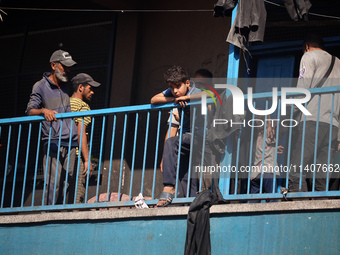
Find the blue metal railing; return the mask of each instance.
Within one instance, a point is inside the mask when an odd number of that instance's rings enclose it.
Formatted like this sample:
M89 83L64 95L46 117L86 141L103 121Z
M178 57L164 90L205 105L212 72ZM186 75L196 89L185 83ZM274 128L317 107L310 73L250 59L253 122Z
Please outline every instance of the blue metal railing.
M0 119L0 136L2 144L0 152L0 170L1 200L0 213L59 210L88 209L95 209L109 207L134 206L133 197L141 193L146 197L146 204L155 205L163 187L159 165L162 155L164 136L167 126L168 111L172 112L173 104L145 105L111 108L84 112L56 114L57 119L63 120L70 118L90 116L92 120L90 126L89 151L92 156L92 163L96 163L97 168L94 175L86 177L85 202L76 204L76 197L80 165L76 164L75 188L71 203L66 200L67 196L63 195L61 203L57 203L55 185L53 195L53 205L46 205L45 191L47 182L46 173L43 172L41 135L43 116L35 116ZM250 194L250 171L246 177L239 175L239 171L226 177L225 173L220 173L222 180L218 186L226 200L284 199L284 195L276 189L269 193ZM232 151L232 166L239 170L243 165L251 168L253 159L254 126L248 134L244 128L236 131L235 146L226 150ZM327 171L327 186L325 191L315 192L315 174L313 178L312 192L306 192L288 193L285 198L335 197L340 195L340 190L330 191L328 184L330 177ZM280 163L289 167L293 132L291 126L287 133L285 150L287 154ZM340 92L340 86L334 87L320 88L309 90L313 94L332 94L332 109L334 105L334 94ZM282 187L288 187L289 172L279 175L274 173L273 182L282 181ZM272 98L272 93L258 93L253 95L253 99L267 99L266 108L268 108L268 98ZM173 203L190 203L194 198L188 196L183 198L176 195ZM67 184L63 186L63 193L67 194L67 188L72 186L68 178L69 164L63 178ZM188 183L193 173L193 155L190 154ZM327 165L331 165L331 135L330 133ZM246 151L240 147L243 140L249 141ZM276 125L276 140L279 140L280 125ZM202 145L203 156L207 146L205 136ZM192 103L190 107L194 109L202 107L199 103ZM247 155L247 162L241 162L240 158L241 154ZM47 145L47 153L49 156L51 146L50 139ZM199 175L199 189L202 189L202 175ZM277 148L275 152L275 163L279 157ZM267 130L267 116L264 122L264 130ZM263 172L261 172L261 189L263 185ZM277 118L280 119L280 100ZM71 150L71 138L67 149ZM179 174L179 163L177 169L177 181ZM202 166L204 161L203 157L199 161ZM205 117L204 124L210 124ZM58 151L60 151L60 134ZM313 161L316 165L316 154ZM191 124L195 125L195 117ZM246 182L246 187L240 192ZM186 192L189 194L189 184Z

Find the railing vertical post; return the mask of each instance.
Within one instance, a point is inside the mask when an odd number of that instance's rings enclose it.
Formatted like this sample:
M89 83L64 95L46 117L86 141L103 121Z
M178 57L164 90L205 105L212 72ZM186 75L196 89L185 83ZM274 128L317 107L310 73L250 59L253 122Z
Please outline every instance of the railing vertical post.
M90 171L90 164L92 164L91 156L92 154L92 149L93 139L94 127L95 119L96 118L92 117L91 122L92 123L91 126L90 143L89 144L89 160L87 172L86 179L85 197L85 203L87 203L87 198L89 185ZM101 176L97 177L100 178L100 177Z
M135 160L136 151L137 143L138 124L139 115L138 112L136 113L135 126L134 138L133 151L132 159L131 172L130 182L129 195L129 200L131 200L132 196L133 178L134 178Z
M152 199L154 199L155 188L156 182L157 167L158 155L159 146L160 128L161 114L161 110L159 110L158 113L157 131L156 144L155 152L154 169L153 177L152 192ZM169 125L169 131L170 133L170 129L171 125ZM170 116L172 116L171 114Z
M32 197L32 201L31 206L34 206L35 194L36 185L37 173L39 162L39 155L41 140L41 136L42 122L39 123L39 128L37 144L36 156L35 165L34 173L33 186Z
M139 191L143 194L144 185L145 171L146 163L147 151L148 139L149 131L150 115L150 111L148 111L147 114L147 118L146 129L145 136L144 153L143 161L142 174L141 187L141 191Z
M20 144L21 136L22 125L20 123L19 125L19 129L17 139L17 146L15 162L14 170L13 181L12 192L11 203L11 207L13 207L14 203L15 190L16 184L16 178L18 166L18 160L20 148Z
M228 84L237 86L237 80L239 72L239 55L240 49L235 46L229 43L229 56L228 61L227 82ZM227 140L226 151L225 149L225 154L221 161L221 165L226 166L231 166L232 162L233 137L231 135ZM221 172L220 177L219 187L224 198L229 194L230 186L230 172L225 173ZM238 7L238 4L234 9L232 13L232 18L231 26L235 19ZM228 97L230 96L230 92L225 95Z
M103 116L102 125L101 139L100 148L99 158L98 167L98 172L97 183L96 196L96 200L98 203L99 191L100 179L101 169L102 159L103 151L103 147L105 131L105 125L106 117L105 115Z
M121 155L120 170L119 179L118 196L118 201L121 201L120 197L121 197L122 180L123 176L123 171L124 159L125 141L126 135L127 117L127 113L125 113L124 120L124 126L123 133L122 144ZM96 200L98 203L98 196Z
M25 165L24 176L22 192L21 207L23 207L24 203L25 192L26 186L26 182L28 167L29 151L31 136L31 131L32 123L29 123L29 127L27 143L26 156Z
M111 179L112 163L114 147L115 136L116 128L116 115L114 115L114 117L112 131L111 149L110 154L110 159L108 179L107 192L107 201L110 201L110 189Z

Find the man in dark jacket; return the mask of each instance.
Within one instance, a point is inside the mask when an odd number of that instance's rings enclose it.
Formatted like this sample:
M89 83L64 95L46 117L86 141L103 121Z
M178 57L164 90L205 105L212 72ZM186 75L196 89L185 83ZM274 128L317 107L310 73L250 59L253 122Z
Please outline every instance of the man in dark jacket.
M62 174L68 173L68 178L70 184L74 182L73 175L75 156L75 148L77 145L77 128L73 126L71 135L71 126L75 123L70 119L64 119L62 126L60 119L56 120L55 113L62 113L71 112L68 87L65 83L68 81L67 74L72 66L76 64L69 53L62 50L57 50L52 55L50 59L52 72L43 74L43 78L34 85L30 97L26 110L26 114L30 116L35 115L43 115L47 121L42 121L42 135L44 154L43 165L45 180L43 204L45 200L48 205L50 205L61 202L62 189L64 180L61 179ZM69 150L69 146L70 134L71 136L71 150ZM57 160L59 153L59 161Z

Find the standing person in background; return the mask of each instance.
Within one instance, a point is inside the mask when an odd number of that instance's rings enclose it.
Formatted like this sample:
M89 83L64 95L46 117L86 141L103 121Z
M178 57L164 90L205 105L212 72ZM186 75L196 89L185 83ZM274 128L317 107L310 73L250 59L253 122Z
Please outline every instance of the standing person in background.
M89 169L89 178L92 174L92 166L89 153L88 142L88 135L86 131L87 128L91 122L91 117L84 117L83 128L81 124L82 122L82 116L77 118L73 118L77 126L78 136L78 144L80 144L80 139L82 136L81 149L81 156L79 164L78 185L77 189L76 202L79 203L83 203L85 198L86 186L86 177ZM89 106L86 102L88 102L91 100L94 93L93 89L100 86L101 84L93 80L91 76L85 73L79 73L72 79L73 87L73 94L70 101L72 112L87 111L91 110ZM77 150L77 158L78 160L79 150ZM78 164L75 164L75 169L77 169ZM83 134L81 134L82 128L83 130Z
M74 182L73 178L75 157L75 148L77 145L77 133L75 125L71 134L71 125L74 125L72 119L64 119L62 127L60 118L57 120L55 116L56 113L62 113L71 112L69 93L69 88L67 84L69 71L76 63L68 52L61 50L57 50L50 56L51 72L43 73L43 78L34 85L30 97L26 110L26 114L30 116L37 115L43 115L47 121L42 121L42 135L44 155L43 162L44 176L47 176L45 197L47 205L52 205L54 198L54 191L56 195L55 199L56 203L61 203L64 179L60 177L68 172L69 189L73 186ZM50 128L51 126L51 132L50 149L48 154L48 149ZM71 135L71 151L69 151L69 139ZM59 145L59 137L61 134L61 142ZM69 169L66 168L69 162ZM59 153L59 162L57 160ZM68 163L68 156L70 159ZM60 134L61 127L62 133ZM60 150L58 151L59 146ZM54 190L55 185L56 189Z
M312 115L306 117L305 138L302 137L303 131L303 125L299 124L296 143L292 151L291 160L291 165L297 170L289 172L289 192L305 192L311 189L312 178L306 177L306 167L313 171L316 170L315 185L315 191L325 191L326 187L327 173L323 171L316 171L317 165L314 165L314 149L317 142L316 163L327 166L328 156L332 157L334 151L337 144L337 138L339 122L340 104L340 93L334 93L334 99L333 116L331 116L332 106L332 94L321 94L319 120L318 117L318 104L320 95L312 96L311 100L307 103L307 109ZM300 64L300 72L298 80L297 87L307 89L318 87L325 87L338 86L340 83L340 62L338 58L334 57L324 50L322 38L316 34L308 34L303 43L303 54ZM328 154L330 129L332 131L330 156ZM304 154L301 156L301 151L302 139L304 139ZM300 190L299 184L300 175L302 170L302 185ZM316 140L317 121L319 121L318 131ZM304 165L300 166L302 157ZM301 116L301 122L305 116ZM330 127L332 118L332 127Z

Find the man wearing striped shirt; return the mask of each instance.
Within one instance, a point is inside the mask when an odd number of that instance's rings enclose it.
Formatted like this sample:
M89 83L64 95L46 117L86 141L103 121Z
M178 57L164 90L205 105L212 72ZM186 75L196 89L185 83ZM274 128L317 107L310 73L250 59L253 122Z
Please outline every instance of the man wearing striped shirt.
M74 119L77 126L78 134L78 144L80 144L80 139L82 136L81 149L81 159L79 163L79 168L78 185L77 191L76 202L79 203L86 202L84 201L86 189L86 178L88 170L90 177L92 173L92 165L90 159L87 134L86 129L92 121L90 117L79 117ZM89 102L94 94L93 87L99 87L101 84L93 80L91 76L85 73L79 73L72 79L73 87L73 94L70 100L71 108L72 112L87 111L91 110L89 106L85 101ZM82 119L84 118L83 125L83 133L81 136L82 126ZM78 156L79 150L77 150L77 160ZM78 165L78 164L75 164L76 170Z

